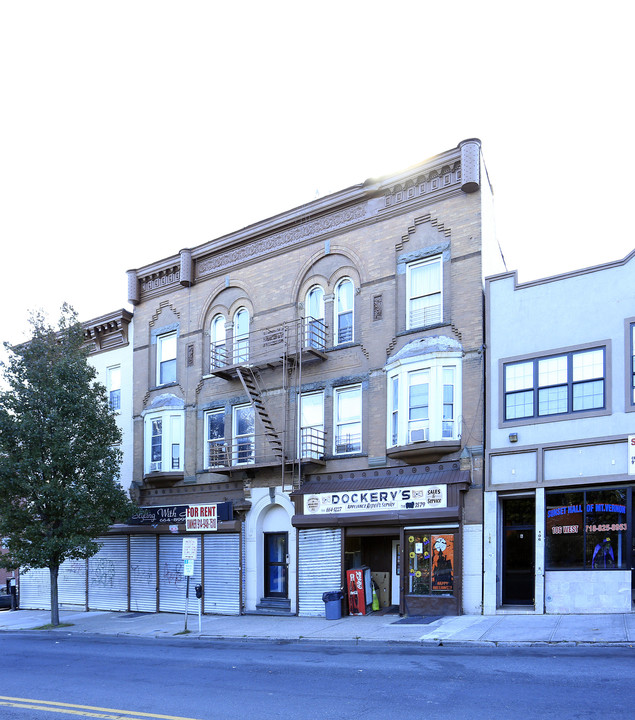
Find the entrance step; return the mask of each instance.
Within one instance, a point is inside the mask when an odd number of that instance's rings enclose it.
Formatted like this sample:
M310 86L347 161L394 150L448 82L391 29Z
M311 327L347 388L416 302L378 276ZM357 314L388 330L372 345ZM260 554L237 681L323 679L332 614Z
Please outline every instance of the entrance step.
M261 598L260 602L256 606L256 612L253 614L280 615L294 615L291 612L291 601L287 598Z

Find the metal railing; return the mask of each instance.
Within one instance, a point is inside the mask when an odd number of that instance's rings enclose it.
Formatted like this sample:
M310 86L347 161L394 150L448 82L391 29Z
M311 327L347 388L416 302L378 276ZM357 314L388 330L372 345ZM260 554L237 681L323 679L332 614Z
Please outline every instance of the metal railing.
M324 351L326 347L326 326L323 320L307 317L303 317L292 321L284 322L274 326L252 331L233 340L233 347L229 347L228 343L212 343L210 351L210 365L211 371L242 364L257 364L275 361L283 357L293 356L306 351Z
M299 459L323 459L325 452L325 448L326 434L324 430L313 427L300 427L300 436Z
M208 441L206 447L206 469L210 470L219 469L238 468L253 465L274 465L279 464L282 458L282 451L277 452L271 444L269 436L264 434L255 434L236 438L232 441L224 440L216 440Z

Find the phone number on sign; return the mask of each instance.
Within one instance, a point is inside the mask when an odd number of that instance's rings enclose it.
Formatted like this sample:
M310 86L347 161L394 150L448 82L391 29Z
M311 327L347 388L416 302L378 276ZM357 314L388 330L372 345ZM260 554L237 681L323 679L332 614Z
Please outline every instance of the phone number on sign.
M619 524L588 525L586 527L586 531L594 533L598 532L621 531L627 531L627 523L621 523Z

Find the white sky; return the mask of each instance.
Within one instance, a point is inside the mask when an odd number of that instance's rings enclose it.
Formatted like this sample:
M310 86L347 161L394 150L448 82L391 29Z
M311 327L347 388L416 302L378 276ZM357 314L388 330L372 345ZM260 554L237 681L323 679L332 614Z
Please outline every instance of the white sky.
M334 191L418 163L471 137L480 137L495 196L497 234L509 268L526 280L624 257L633 247L631 185L634 169L632 23L627 2L537 1L530 3L427 0L307 2L93 0L0 1L0 239L4 272L1 285L0 340L23 340L29 309L44 308L56 320L61 302L70 301L84 321L127 305L126 270L144 265Z

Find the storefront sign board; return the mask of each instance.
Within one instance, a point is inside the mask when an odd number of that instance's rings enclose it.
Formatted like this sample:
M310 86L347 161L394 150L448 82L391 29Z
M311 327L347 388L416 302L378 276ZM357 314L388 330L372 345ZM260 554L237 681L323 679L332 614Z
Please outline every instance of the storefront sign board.
M430 509L447 507L447 485L425 485L397 488L383 488L368 490L353 490L345 492L307 494L304 498L304 512L308 515L325 514L340 514L397 511L415 509Z

